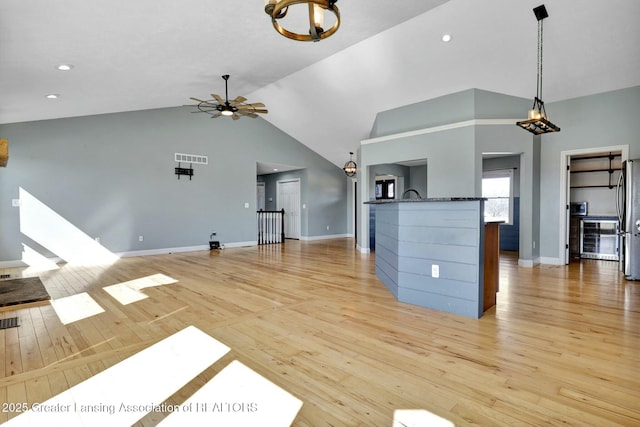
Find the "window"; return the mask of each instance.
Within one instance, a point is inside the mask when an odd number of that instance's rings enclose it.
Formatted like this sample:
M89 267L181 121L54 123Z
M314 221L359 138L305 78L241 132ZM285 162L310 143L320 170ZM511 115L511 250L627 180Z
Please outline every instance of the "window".
M386 179L384 180L376 180L375 191L375 195L376 199L395 199L395 179Z
M485 221L503 221L507 224L512 224L513 208L513 172L510 168L509 170L503 170L487 171L483 172L482 189L482 197L486 198L484 209L484 217Z

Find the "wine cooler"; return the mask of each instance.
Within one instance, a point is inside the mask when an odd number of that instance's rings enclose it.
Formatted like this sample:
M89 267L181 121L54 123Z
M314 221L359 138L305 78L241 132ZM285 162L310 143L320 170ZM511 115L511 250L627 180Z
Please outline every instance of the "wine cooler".
M619 260L620 249L619 240L619 221L616 219L592 218L586 218L581 219L580 230L580 258L611 260L615 261Z

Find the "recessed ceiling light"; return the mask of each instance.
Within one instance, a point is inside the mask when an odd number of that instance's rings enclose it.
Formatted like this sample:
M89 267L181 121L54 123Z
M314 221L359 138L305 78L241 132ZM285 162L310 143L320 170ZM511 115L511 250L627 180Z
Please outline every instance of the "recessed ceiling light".
M273 171L277 171L280 169L274 168Z
M48 99L57 99L61 96L58 94L48 94L44 96Z
M442 37L442 41L444 42L448 42L451 41L452 38L450 34L444 34Z
M68 71L72 69L73 67L73 65L69 64L61 64L56 67L56 68L61 71Z

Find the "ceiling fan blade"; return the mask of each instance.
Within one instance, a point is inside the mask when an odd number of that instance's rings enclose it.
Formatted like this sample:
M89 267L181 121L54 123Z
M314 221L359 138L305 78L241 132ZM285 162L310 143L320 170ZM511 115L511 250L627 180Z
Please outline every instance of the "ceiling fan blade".
M230 104L236 106L234 105L240 104L246 101L247 100L246 98L242 96L238 96L234 101Z
M221 116L221 113L219 112L217 113L212 115L211 118L216 118Z
M215 94L211 94L211 95L219 104L224 105L225 102L224 101L219 95Z
M199 103L206 102L202 100L194 97L190 97L190 99Z
M239 109L250 110L254 110L257 108L261 107L265 107L265 104L261 103L253 103L251 104L243 104L236 107Z
M249 117L254 118L260 117L257 114L253 113L249 113L245 114Z
M237 120L241 117L235 113L231 116L233 120Z
M268 110L264 109L258 109L251 111L255 113L267 114L268 112Z

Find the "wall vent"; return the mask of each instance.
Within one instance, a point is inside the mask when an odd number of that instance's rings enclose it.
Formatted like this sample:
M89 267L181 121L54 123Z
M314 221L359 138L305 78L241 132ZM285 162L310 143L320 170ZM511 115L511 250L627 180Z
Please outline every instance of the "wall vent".
M175 162L182 162L196 164L208 164L208 156L196 155L193 154L175 153Z

